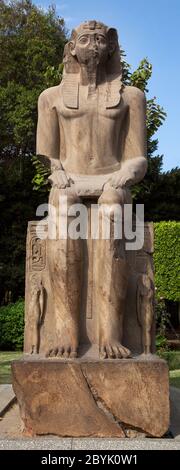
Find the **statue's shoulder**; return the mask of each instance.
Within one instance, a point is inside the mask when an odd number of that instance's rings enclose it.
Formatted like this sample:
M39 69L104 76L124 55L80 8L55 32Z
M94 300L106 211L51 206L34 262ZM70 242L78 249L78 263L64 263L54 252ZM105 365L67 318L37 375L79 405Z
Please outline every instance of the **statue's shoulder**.
M132 100L136 102L143 103L145 102L145 96L144 92L139 89L139 88L132 86L124 86L122 92L123 100L129 104L133 101Z
M48 88L43 91L39 96L38 101L39 105L49 106L53 105L54 101L56 100L59 95L61 91L61 83L60 85Z

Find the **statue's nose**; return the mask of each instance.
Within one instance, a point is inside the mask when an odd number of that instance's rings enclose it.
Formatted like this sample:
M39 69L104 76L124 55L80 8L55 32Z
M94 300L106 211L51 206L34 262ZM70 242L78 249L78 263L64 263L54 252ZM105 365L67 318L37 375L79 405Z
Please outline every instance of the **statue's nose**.
M95 36L91 36L90 41L90 48L94 50L97 50L97 44Z

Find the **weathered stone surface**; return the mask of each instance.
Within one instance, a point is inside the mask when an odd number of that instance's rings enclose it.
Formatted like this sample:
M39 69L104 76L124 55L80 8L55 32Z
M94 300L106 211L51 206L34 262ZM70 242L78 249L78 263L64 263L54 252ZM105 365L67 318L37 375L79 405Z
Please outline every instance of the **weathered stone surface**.
M135 359L98 361L85 359L70 360L54 359L45 360L29 358L13 362L12 366L13 380L13 387L18 400L26 434L52 434L75 437L81 436L108 437L127 437L123 429L132 428L137 429L155 437L160 437L167 431L169 423L169 403L168 370L165 362L152 357L148 360L142 357Z
M146 106L144 93L135 87L122 85L122 69L117 31L98 21L93 20L83 23L72 31L70 41L65 45L63 77L60 85L44 90L38 98L37 155L52 169L49 179L52 185L49 197L51 220L47 241L43 240L35 233L33 224L29 226L27 245L26 305L25 352L34 354L43 352L47 356L77 357L80 344L99 344L98 358L124 358L141 351L141 327L135 344L130 351L124 338L125 331L123 325L127 311L125 298L129 296L129 281L133 275L130 271L125 246L125 233L120 233L118 239L113 236L114 216L114 206L119 209L124 220L124 205L131 202L130 187L142 180L147 170L146 147ZM81 235L77 239L75 211L68 212L72 205L82 203L84 208L80 224L87 228L88 240ZM86 217L87 199L99 207L100 216L96 216L96 224L99 224L101 234L93 238L90 228L93 217L91 213ZM105 204L112 216L106 226L110 224L109 236L102 237L104 220L106 213ZM74 233L62 235L60 227L74 227ZM136 306L136 278L132 303ZM151 330L148 339L152 352ZM59 215L63 212L63 220ZM145 274L148 266L144 266Z
M42 324L39 329L40 342L39 349L40 354L46 353L56 341L56 324L54 310L53 294L51 286L50 277L46 256L47 250L47 240L42 240L36 236L36 230L38 222L32 221L28 225L26 256L26 284L25 307L25 327L24 350L26 354L32 351L34 326L36 326L35 309L32 309L31 294L33 290L33 286L41 281L47 294L45 305L45 311ZM142 329L138 319L136 302L138 282L140 276L146 273L153 281L153 224L146 222L144 228L144 245L140 251L127 251L127 260L129 267L129 275L123 331L123 344L134 353L139 354L143 352L142 335ZM83 275L82 290L79 325L80 333L80 345L98 343L97 332L97 323L99 308L98 298L96 303L95 289L96 285L94 274L95 272L95 263L97 252L96 246L97 240L83 240ZM151 332L152 351L154 352L154 326ZM33 248L34 244L36 247L36 258L34 255ZM46 233L48 227L45 225L43 229ZM96 358L98 359L98 347ZM42 233L39 227L39 232ZM41 258L41 265L39 261Z
M37 232L35 223L30 223L28 228L26 278L25 352L34 355L35 359L19 361L13 364L14 387L20 406L26 432L32 434L56 434L62 436L87 436L124 437L129 427L156 436L164 434L168 426L168 377L166 365L150 355L154 352L154 293L152 252L153 248L153 226L146 223L144 240L136 251L128 252L125 222L129 220L124 206L131 203L130 187L142 180L147 170L146 147L146 106L144 93L135 87L123 86L122 81L122 70L117 31L93 20L83 23L73 31L70 40L65 46L63 78L60 85L43 91L38 100L37 153L51 170L50 180L52 187L49 196L48 238L44 240L44 222ZM100 232L94 237L90 229L94 221L91 204L97 205L96 222ZM83 345L86 351L92 346L97 349L93 360L81 355L80 350ZM118 237L114 233L114 222L119 212L120 221ZM143 352L147 358L123 360ZM104 220L108 229L109 235L103 233ZM137 240L141 241L142 237L137 233ZM84 210L79 212L79 202ZM75 205L80 215L76 217ZM106 360L99 363L99 357Z

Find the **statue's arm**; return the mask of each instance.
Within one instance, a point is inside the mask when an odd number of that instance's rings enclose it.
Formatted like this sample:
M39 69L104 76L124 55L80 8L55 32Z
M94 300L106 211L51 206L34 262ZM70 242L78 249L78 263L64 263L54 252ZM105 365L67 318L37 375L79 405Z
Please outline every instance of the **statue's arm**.
M52 103L51 93L51 89L45 91L40 94L38 101L38 122L37 126L36 149L36 154L44 159L44 163L51 166L51 170L57 168L61 168L60 157L60 146L59 125L56 110Z
M38 157L45 165L50 167L51 173L49 179L52 185L60 188L64 188L69 185L69 180L64 170L60 161L60 134L58 118L56 108L54 104L56 91L57 88L59 93L59 87L55 87L43 91L38 100L38 122L37 126L36 149L36 153Z
M144 93L136 87L125 87L125 89L122 96L125 104L128 105L127 127L122 159L121 170L120 168L119 175L113 176L111 183L114 187L125 186L129 187L134 184L142 180L147 170L147 149L146 126L146 101Z

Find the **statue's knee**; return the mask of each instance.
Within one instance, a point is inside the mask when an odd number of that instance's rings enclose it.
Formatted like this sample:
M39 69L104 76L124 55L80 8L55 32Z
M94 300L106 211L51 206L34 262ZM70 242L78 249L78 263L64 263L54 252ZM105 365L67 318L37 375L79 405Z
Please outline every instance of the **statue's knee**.
M74 192L68 192L70 193L66 193L65 197L67 206L68 209L75 204L80 204L81 202L81 200L78 195Z
M124 204L128 204L132 202L131 194L129 190L125 188L114 189L112 187L108 189L103 191L98 201L98 202L99 205L104 204L109 205L120 204L122 207Z
M61 205L68 207L68 208L74 204L77 204L81 202L81 201L77 193L70 188L61 189L54 187L53 187L50 192L49 203L55 206L55 207L59 207Z

